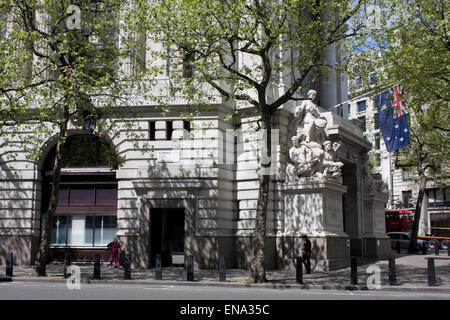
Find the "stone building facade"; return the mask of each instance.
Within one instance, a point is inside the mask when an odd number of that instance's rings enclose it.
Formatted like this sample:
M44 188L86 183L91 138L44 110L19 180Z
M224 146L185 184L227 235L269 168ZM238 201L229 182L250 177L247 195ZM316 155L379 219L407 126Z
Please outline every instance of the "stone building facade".
M140 118L133 120L144 141L152 147L144 152L134 149L133 144L119 135L115 137L102 137L101 141L112 144L126 161L117 168L112 168L97 160L100 166L90 165L88 160L63 169L62 187L51 249L51 260L62 259L64 252L72 252L78 260L92 260L95 253L107 254L105 244L117 234L125 251L131 253L136 266L153 266L156 254L162 254L164 266L182 264L186 255L193 255L198 268L218 268L219 255L225 255L228 268L247 268L252 251L252 236L258 193L258 163L254 145L255 133L248 129L257 125L257 117L241 117L230 122L224 120L225 114L233 110L227 104L216 104L211 111L205 111L189 122L174 115L163 117L151 107L145 107ZM331 141L341 143L336 158L344 164L342 170L342 183L332 182L317 183L308 179L295 188L286 184L285 170L289 152L282 145L289 146L289 125L293 118L293 106L285 106L276 113L275 128L280 131L280 144L275 147L274 158L276 166L271 182L271 195L268 209L266 255L268 268L292 267L291 262L301 251L300 235L306 232L313 241L314 260L317 269L335 269L348 265L350 255L375 258L386 256L390 249L384 230L384 206L386 195L365 189L363 175L365 156L372 146L362 135L360 129L349 121L322 109L321 115L327 120L327 133ZM2 195L0 236L4 242L1 247L3 260L7 251L13 251L18 264L32 263L40 238L47 194L46 184L51 173L46 167L55 142L50 138L37 165L20 158L13 161L2 160L0 187ZM74 128L70 131L74 141L86 138L87 133ZM301 203L305 211L288 209L294 198ZM244 132L241 137L226 139L228 134L240 128ZM184 140L177 139L182 135L186 136ZM289 228L297 232L287 233Z
M171 105L186 112L195 111L195 118L189 122L174 112L162 116L160 106L143 103L137 106L140 115L117 120L118 134L98 137L72 123L66 147L69 153L89 148L100 150L107 145L113 146L124 162L115 167L98 152L85 153L85 157L69 158L67 166L62 169L61 188L54 221L49 260L62 260L65 253L70 252L74 261L92 261L95 253L107 258L106 244L116 236L120 239L124 251L131 254L134 266L154 267L156 254L162 254L163 266L183 265L186 256L193 255L197 268L218 268L220 254L225 256L227 268L248 268L252 252L252 241L258 194L260 136L258 118L251 113L248 106L240 106L218 97L209 110L197 110L181 99L175 99ZM307 176L294 183L287 181L286 174L292 134L289 130L298 104L286 103L275 113L274 128L278 130L272 148L272 167L267 222L266 265L269 269L293 267L292 260L301 253L301 235L308 234L313 243L313 270L328 270L349 266L351 256L370 258L385 258L390 252L390 241L385 232L384 207L387 194L373 188L372 178L367 173L367 157L372 145L353 123L326 110L347 99L347 88L339 75L330 74L327 81L318 81L316 102L327 127L323 128L330 143L340 145L332 161L342 163L339 169L340 180L316 179ZM20 149L16 158L9 158L10 149L1 143L0 154L0 262L4 263L7 252L13 252L16 264L33 264L44 225L44 217L48 202L56 137L48 137L41 147L41 157L35 161L28 160L24 151ZM330 47L324 57L328 65L335 65L339 58L335 47ZM275 98L283 94L286 87L282 81L268 94ZM168 75L154 80L160 88L168 90ZM22 137L35 133L29 126L21 132ZM152 61L149 54L146 62L164 65L164 61ZM236 113L232 121L226 119L226 114ZM131 127L120 126L125 121L132 123ZM158 44L149 44L148 48L157 48ZM139 138L130 138L131 130ZM320 154L326 153L320 144Z

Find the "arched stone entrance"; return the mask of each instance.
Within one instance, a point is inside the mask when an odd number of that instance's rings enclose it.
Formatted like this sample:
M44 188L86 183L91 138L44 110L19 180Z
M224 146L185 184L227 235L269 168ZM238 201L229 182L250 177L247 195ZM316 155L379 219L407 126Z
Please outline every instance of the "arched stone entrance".
M118 161L113 149L105 140L93 135L74 135L67 138L64 148L63 166L62 167L58 203L53 221L53 225L50 245L49 256L50 261L63 261L65 253L70 252L73 261L92 261L96 253L100 254L103 261L109 258L106 246L115 237L117 230L117 190L116 170ZM44 229L45 213L48 207L52 187L53 167L56 147L52 147L46 156L41 171L42 176L41 231Z

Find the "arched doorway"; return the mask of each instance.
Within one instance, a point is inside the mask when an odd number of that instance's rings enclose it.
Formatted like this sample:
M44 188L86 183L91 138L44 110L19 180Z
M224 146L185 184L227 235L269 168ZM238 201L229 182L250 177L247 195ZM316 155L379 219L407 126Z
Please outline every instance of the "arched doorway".
M70 252L73 261L92 261L95 254L100 254L103 261L109 258L106 246L115 237L117 230L117 189L116 170L118 161L113 148L103 139L93 135L76 135L68 137L64 146L63 163L62 167L58 203L53 221L53 226L50 245L49 256L50 261L63 261L65 253ZM42 217L41 230L43 230L45 220L44 216L49 204L50 195L52 186L53 168L56 147L52 148L45 159L42 170L42 198L41 207Z

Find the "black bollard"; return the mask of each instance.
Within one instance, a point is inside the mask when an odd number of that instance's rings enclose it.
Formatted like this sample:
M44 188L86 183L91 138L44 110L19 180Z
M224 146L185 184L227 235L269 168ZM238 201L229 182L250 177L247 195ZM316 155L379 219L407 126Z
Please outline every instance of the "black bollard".
M127 280L131 280L131 254L127 254L125 255L124 268L124 279Z
M7 254L6 265L6 276L13 277L13 254L14 253L10 252Z
M450 245L448 242L447 244L448 256L450 256Z
M303 273L302 267L303 269L302 257L297 257L297 261L296 278L296 282L300 284L303 284L303 276L302 271Z
M194 281L194 266L193 255L192 257L191 255L187 257L187 281Z
M358 284L357 265L357 258L355 257L351 257L351 283L352 285L356 285Z
M71 274L67 272L68 267L71 265L71 257L70 253L66 252L64 256L64 278L69 278Z
M396 252L399 253L401 252L400 246L400 242L399 239L396 243Z
M156 256L156 268L155 279L158 280L162 280L162 267L161 256L162 255L158 254Z
M395 258L394 257L390 257L389 260L389 284L392 286L397 285L396 276L395 262Z
M423 255L426 255L428 252L427 244L425 243L423 243L422 250Z
M437 243L435 243L435 255L439 255L439 251L440 245L437 241Z
M95 254L94 259L94 268L93 279L101 279L101 275L100 260L100 256L99 254Z
M220 255L219 268L219 281L224 282L226 281L226 274L225 261L225 257L222 253L222 255Z
M428 261L428 266L427 270L428 276L428 286L436 286L436 275L435 271L434 258L429 258Z

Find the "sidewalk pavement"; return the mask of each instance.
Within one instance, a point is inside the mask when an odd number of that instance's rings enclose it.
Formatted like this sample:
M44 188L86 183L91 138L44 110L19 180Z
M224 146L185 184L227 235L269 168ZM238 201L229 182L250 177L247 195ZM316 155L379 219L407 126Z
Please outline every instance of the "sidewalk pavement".
M372 262L360 260L358 264L358 285L350 285L350 268L324 272L314 271L314 264L312 260L312 274L307 274L303 270L303 284L296 283L296 270L266 270L267 283L261 284L250 284L246 281L250 274L249 270L237 269L226 270L226 281L219 281L219 270L212 270L194 269L194 281L187 281L187 271L183 268L170 267L162 269L162 280L155 280L155 268L150 269L132 268L131 273L131 280L124 280L124 269L109 269L107 263L101 263L101 279L93 280L93 263L73 263L81 268L81 283L95 284L100 283L155 285L190 285L213 286L252 287L264 287L281 289L286 288L356 290L369 290L367 279L374 279L374 273L367 268L374 265L381 269L381 290L402 291L406 290L423 291L435 290L450 292L450 257L442 252L439 257L433 254L423 255L411 255L392 253L395 258L397 286L389 286L389 260L381 260ZM33 266L14 266L12 281L41 282L66 282L63 276L64 272L64 263L52 263L47 265L47 277L33 277ZM428 286L427 265L427 258L435 258L435 265L437 286ZM0 273L0 279L4 274L5 266Z

